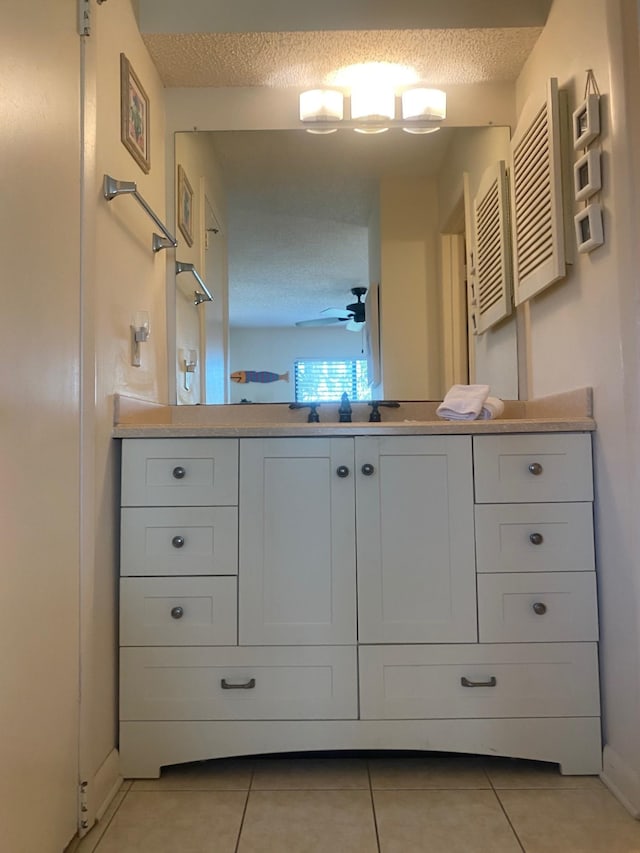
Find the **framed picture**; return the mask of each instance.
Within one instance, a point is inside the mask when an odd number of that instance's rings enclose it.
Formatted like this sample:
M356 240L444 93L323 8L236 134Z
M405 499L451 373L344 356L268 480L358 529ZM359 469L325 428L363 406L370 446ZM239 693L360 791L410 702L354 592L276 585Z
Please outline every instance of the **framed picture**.
M138 78L125 55L121 52L120 57L121 83L121 140L146 175L150 170L150 159L149 100Z
M574 221L578 252L586 254L604 243L602 212L600 204L596 203L592 203L574 217Z
M589 94L581 105L574 111L572 116L574 149L578 150L586 148L600 133L599 96L595 94Z
M189 246L193 246L193 191L185 172L181 165L178 165L178 185L177 208L177 218L178 226Z
M590 150L580 158L574 165L574 181L575 201L579 202L588 199L596 193L602 188L600 158L600 152L595 150Z

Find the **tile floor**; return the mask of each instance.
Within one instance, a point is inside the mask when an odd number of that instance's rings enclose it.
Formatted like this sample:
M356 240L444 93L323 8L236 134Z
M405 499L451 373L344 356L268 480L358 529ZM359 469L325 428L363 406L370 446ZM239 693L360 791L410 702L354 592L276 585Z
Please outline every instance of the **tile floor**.
M633 820L596 777L562 777L555 766L523 761L446 755L358 756L310 756L222 760L165 768L160 779L126 781L105 816L83 840L76 853L328 853L609 853L640 853L640 822Z

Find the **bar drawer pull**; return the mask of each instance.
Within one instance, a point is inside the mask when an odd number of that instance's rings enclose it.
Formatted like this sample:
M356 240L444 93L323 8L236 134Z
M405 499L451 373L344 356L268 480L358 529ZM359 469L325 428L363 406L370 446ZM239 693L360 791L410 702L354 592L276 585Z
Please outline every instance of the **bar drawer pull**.
M240 684L231 684L224 678L222 678L220 683L223 690L240 689L247 690L255 688L256 684L256 679L254 678L249 679L247 682Z
M497 685L497 681L496 677L491 676L488 681L472 681L462 676L460 681L462 686L471 688L478 687L494 687Z

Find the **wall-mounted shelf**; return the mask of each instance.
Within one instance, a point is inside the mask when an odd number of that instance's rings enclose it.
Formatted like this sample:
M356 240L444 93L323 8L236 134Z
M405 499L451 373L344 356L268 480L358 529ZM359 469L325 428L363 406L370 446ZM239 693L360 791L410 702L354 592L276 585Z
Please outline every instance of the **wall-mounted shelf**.
M105 199L109 201L118 196L124 194L132 195L154 222L161 231L164 237L154 232L152 236L152 250L154 253L166 248L175 248L177 245L177 240L159 218L142 196L138 193L136 183L132 181L123 181L117 180L110 175L104 174L103 189Z

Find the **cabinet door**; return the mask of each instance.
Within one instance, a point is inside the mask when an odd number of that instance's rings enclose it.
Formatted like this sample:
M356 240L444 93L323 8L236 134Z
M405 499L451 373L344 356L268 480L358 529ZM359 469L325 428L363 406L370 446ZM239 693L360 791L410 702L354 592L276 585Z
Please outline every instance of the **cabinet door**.
M364 437L356 439L356 465L359 639L361 643L397 643L472 642L477 639L471 441L469 436Z
M242 439L240 460L239 635L241 645L298 644L352 644L356 642L354 488L353 463L353 438L315 438L297 439Z

